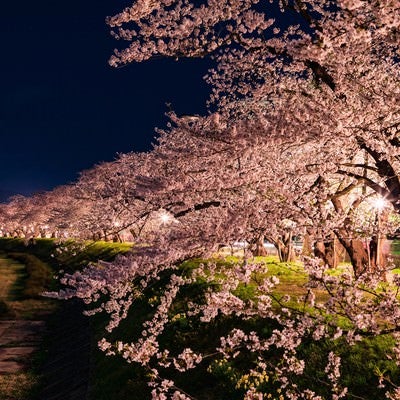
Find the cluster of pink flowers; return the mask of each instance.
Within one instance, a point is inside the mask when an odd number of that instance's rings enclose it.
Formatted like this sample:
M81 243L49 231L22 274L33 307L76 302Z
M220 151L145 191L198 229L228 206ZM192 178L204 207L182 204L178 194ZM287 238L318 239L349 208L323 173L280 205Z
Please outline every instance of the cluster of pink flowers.
M400 5L398 1L336 0L269 1L245 0L139 0L108 21L116 37L129 41L128 48L117 50L109 63L115 66L158 56L178 57L213 57L216 65L205 77L214 90L210 100L218 111L206 116L179 117L170 112L170 123L151 152L126 154L83 173L76 183L28 198L18 196L0 207L0 236L130 240L136 244L132 252L109 263L99 263L61 278L65 288L56 295L60 298L80 297L88 306L88 315L103 311L109 315L107 333L117 328L128 312L167 278L167 282L150 304L154 312L142 327L142 332L129 342L101 340L98 346L108 354L121 354L129 362L137 362L152 371L152 399L191 399L190 395L177 387L168 377L170 367L183 372L214 359L237 360L247 353L259 368L274 374L276 390L286 399L323 399L315 388L298 388L295 378L307 369L307 361L298 349L309 340L316 342L345 340L351 345L370 335L390 334L398 346L400 325L399 278L388 272L392 266L382 248L386 235L399 230L400 192L400 49ZM159 340L177 317L174 309L183 288L204 281L208 286L201 300L190 299L182 316L206 325L222 317L244 321L261 319L274 326L268 334L236 327L222 337L214 352L202 354L186 346L173 354ZM297 258L292 239L298 235L310 242L302 260L308 277L304 295L277 294L278 277L266 276L265 266L247 261L253 254L265 252L264 239L273 244L282 262ZM183 273L182 261L212 255L222 245L233 248L236 241L242 241L244 260L228 266L206 263ZM325 372L333 400L348 396L340 383L341 359L331 351L327 357ZM338 266L340 248L347 253L353 269L335 276L328 268ZM385 374L380 378L389 399L398 399L400 390ZM260 388L251 386L244 394L245 400L269 398ZM240 297L241 287L256 283L251 297ZM395 348L389 355L400 365L399 350ZM267 358L271 351L279 355L279 361ZM380 209L372 200L382 200Z

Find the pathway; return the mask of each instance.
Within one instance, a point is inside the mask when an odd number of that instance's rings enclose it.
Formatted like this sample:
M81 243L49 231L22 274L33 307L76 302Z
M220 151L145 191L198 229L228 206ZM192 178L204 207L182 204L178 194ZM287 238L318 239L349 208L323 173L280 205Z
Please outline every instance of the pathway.
M32 399L34 390L40 383L41 389L37 398L41 400L85 400L87 392L89 371L89 357L90 345L89 328L87 318L82 315L82 308L79 304L72 302L64 302L55 310L53 301L46 299L22 299L20 293L22 286L21 278L24 270L24 266L12 260L0 257L0 400L27 400ZM32 354L39 350L46 354L44 363L32 370ZM4 311L6 305L8 312Z
M10 312L0 315L0 374L11 374L18 373L24 370L29 363L29 359L32 354L37 348L45 329L45 322L42 320L29 320L23 319L22 312L25 307L22 301L18 300L16 294L18 290L18 280L23 270L23 266L8 259L0 259L0 300L9 306Z

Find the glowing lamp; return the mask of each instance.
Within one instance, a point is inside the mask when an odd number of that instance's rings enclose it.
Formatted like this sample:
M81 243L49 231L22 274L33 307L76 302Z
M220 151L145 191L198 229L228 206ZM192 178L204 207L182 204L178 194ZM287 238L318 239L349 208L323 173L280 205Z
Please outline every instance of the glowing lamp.
M170 221L171 220L171 216L167 214L162 214L160 217L162 223L166 223Z
M378 210L380 211L381 210L384 208L386 203L384 198L378 197L380 198L375 198L373 201L373 207Z

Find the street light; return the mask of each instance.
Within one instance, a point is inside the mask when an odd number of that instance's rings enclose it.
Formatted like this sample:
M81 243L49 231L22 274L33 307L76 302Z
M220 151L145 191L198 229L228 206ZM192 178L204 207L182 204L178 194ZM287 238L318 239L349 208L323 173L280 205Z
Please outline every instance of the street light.
M374 198L372 202L373 207L379 212L381 212L385 206L386 204L386 202L384 198L380 197L376 198Z
M161 213L160 219L163 224L167 223L172 219L170 215L165 213L163 213L162 215Z

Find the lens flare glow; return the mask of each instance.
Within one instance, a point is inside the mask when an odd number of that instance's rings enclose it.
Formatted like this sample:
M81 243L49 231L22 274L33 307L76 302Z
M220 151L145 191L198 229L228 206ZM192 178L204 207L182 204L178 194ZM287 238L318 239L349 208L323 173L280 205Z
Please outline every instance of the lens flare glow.
M171 220L171 216L167 214L162 214L160 217L162 223L166 223L170 221Z
M374 208L378 210L382 210L385 207L386 203L384 198L379 197L374 199L373 200L372 204Z

